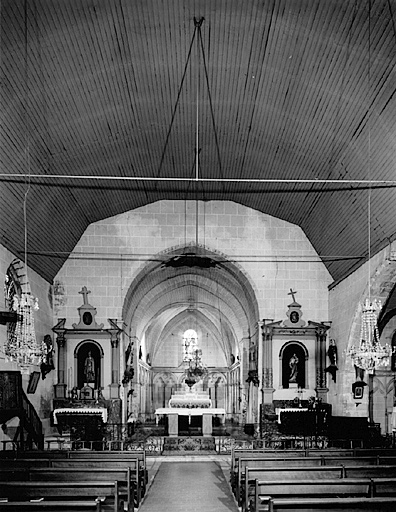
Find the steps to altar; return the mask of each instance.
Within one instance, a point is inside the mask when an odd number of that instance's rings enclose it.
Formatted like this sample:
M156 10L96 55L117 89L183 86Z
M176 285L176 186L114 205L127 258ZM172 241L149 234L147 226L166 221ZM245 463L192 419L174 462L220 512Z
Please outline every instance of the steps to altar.
M180 455L184 454L205 455L216 454L216 446L214 437L190 436L192 437L177 436L179 437L168 437L164 438L163 455Z

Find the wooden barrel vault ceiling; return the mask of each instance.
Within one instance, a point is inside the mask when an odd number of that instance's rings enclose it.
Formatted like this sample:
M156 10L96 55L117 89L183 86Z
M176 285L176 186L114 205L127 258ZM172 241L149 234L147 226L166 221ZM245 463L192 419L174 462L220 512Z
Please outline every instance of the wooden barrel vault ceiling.
M396 2L392 0L11 0L1 0L1 115L0 166L1 194L0 243L22 259L28 246L30 267L51 282L88 224L163 199L231 200L301 226L337 283L396 237L395 201L396 37L395 25Z

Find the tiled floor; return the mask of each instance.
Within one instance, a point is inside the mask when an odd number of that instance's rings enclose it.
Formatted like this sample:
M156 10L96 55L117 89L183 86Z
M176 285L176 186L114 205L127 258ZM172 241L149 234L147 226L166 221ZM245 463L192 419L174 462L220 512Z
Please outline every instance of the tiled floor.
M179 457L162 457L148 458L147 463L151 484L143 502L139 508L139 512L175 512L179 511L200 512L237 512L238 509L227 480L229 476L229 458L216 456L199 457L189 456Z

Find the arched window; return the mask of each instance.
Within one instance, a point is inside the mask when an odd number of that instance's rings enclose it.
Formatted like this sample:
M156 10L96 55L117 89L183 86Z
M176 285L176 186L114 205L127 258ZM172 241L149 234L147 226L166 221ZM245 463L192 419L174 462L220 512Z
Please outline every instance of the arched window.
M184 332L183 339L183 361L188 362L192 360L195 356L195 352L198 348L198 336L195 330L191 329Z

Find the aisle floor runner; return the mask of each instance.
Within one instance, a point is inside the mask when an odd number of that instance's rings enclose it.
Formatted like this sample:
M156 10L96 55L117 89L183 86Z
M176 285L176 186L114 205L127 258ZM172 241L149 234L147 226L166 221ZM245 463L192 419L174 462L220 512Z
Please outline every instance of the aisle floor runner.
M235 501L220 465L216 462L162 462L141 507L138 512L175 512L179 511L200 512L239 512Z

